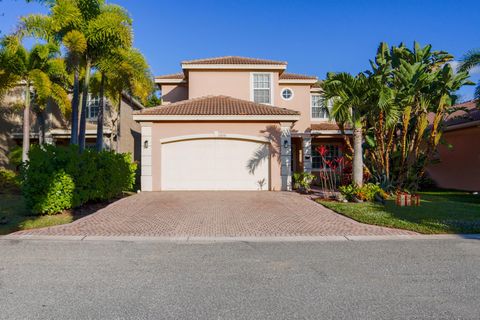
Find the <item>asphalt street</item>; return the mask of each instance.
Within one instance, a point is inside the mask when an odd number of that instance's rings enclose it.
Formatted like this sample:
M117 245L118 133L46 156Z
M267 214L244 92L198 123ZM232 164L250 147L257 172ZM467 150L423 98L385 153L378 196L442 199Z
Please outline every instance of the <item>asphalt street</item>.
M270 243L260 242L182 243L138 241L65 241L43 240L0 240L0 319L480 319L480 240L455 240L420 240L281 242Z

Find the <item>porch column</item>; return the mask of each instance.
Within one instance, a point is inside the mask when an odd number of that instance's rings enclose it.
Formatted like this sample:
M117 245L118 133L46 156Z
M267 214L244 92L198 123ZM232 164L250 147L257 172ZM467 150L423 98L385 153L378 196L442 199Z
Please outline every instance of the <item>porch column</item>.
M291 142L291 128L292 122L280 122L281 130L281 139L280 144L281 168L282 190L285 191L292 191L292 175L291 158L292 152L291 147L292 149Z
M311 136L307 135L309 136L304 136L302 140L303 154L304 158L303 160L304 168L304 172L306 172L311 173L312 169L312 153Z
M141 125L141 191L152 191L152 122L142 122Z

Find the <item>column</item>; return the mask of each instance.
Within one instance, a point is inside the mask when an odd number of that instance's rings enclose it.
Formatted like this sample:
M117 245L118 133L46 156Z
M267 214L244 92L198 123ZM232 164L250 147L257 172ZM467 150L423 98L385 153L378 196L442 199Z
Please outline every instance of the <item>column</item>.
M281 139L280 143L281 143L280 149L281 163L281 168L282 190L285 191L292 191L292 176L291 157L292 153L291 142L291 128L292 122L286 122L284 123L280 123L281 129Z
M142 122L141 125L141 172L141 191L152 191L152 122Z
M302 140L303 154L304 159L303 160L304 172L309 172L309 174L312 170L312 155L311 140L311 136L304 136Z

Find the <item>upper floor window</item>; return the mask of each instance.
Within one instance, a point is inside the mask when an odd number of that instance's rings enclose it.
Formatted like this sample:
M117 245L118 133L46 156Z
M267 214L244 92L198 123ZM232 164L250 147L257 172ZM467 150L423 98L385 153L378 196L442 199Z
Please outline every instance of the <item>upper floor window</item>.
M92 120L97 118L98 117L99 109L99 105L100 101L99 97L89 97L88 103L87 106L87 118Z
M323 100L324 100L322 96L317 94L318 95L311 95L311 115L312 119L328 119L329 117L329 110L323 104Z
M284 88L281 92L281 95L284 100L288 100L287 101L292 99L293 97L293 93L292 89L288 88Z
M272 102L271 94L272 92L271 77L271 73L253 73L252 85L253 95L253 101L257 103L271 104Z

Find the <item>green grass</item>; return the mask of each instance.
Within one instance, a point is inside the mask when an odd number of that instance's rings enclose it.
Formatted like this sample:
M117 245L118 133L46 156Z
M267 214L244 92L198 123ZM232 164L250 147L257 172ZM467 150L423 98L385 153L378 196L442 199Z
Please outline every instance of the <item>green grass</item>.
M0 194L0 223L3 216L7 218L7 224L0 224L0 235L2 235L21 230L45 227L69 223L73 221L75 217L70 213L61 213L56 215L44 216L32 216L26 208L22 195L6 194Z
M430 191L432 192L421 192L421 205L418 207L398 207L393 200L388 200L385 205L370 203L341 203L316 200L321 204L341 214L363 223L388 227L404 229L426 234L455 233L480 233L480 196L458 191Z

